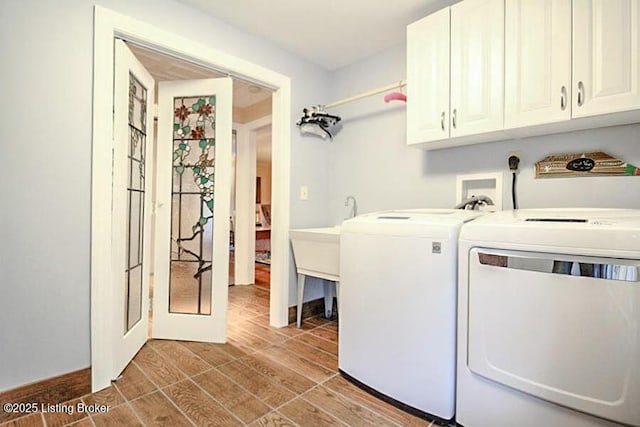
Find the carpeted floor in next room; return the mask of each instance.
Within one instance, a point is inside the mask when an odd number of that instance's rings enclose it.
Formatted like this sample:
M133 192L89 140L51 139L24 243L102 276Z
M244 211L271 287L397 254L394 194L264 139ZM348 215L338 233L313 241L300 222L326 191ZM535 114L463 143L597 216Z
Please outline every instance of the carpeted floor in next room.
M314 426L428 426L429 424L367 394L342 378L337 371L338 323L320 318L306 319L301 330L292 325L280 329L268 327L269 291L259 287L251 285L229 287L229 309L228 344L212 344L159 340L149 341L139 352L118 381L105 390L80 398L85 404L100 403L111 405L107 413L94 415L38 413L14 420L12 426L135 426L139 425L158 426Z

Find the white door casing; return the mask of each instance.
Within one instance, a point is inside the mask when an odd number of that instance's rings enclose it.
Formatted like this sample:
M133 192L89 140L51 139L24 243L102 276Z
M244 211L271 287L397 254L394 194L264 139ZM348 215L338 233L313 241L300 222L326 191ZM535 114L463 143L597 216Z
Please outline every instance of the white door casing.
M225 342L227 313L230 212L232 153L232 78L159 82L158 87L157 204L156 219L156 258L153 303L154 313L152 334L154 338L174 339L213 342ZM179 175L174 170L174 98L190 98L203 100L215 97L213 105L207 104L215 109L215 144L212 148L214 166L208 170L214 170L212 242L205 241L203 245L212 245L211 282L211 293L205 292L205 306L211 307L209 314L188 314L169 307L170 284L172 280L170 260L176 258L175 243L172 236L172 227L179 227L183 225L172 220L172 210L177 208L174 202L172 177ZM190 150L188 163L193 164L199 156L205 156L200 150L197 140L187 141ZM185 180L193 181L193 167L188 167L181 174ZM203 226L198 239L205 233ZM203 253L210 252L205 248Z
M112 270L114 308L113 313L113 350L111 378L115 380L146 341L148 330L148 304L150 269L149 245L150 241L152 168L154 80L122 40L116 40L115 50L113 172L112 193ZM136 89L135 97L140 97L145 92L144 100L135 102L130 87L132 83Z
M236 285L244 285L253 284L255 280L255 253L256 235L255 231L256 181L256 163L257 131L272 124L272 116L266 116L248 123L234 125L237 132L236 173L236 186L235 247L234 277Z
M249 285L254 283L255 279L255 230L256 190L256 148L255 139L250 137L250 133L244 124L238 124L236 128L236 183L237 187L236 198L235 232L234 236L235 244L234 275L235 285Z

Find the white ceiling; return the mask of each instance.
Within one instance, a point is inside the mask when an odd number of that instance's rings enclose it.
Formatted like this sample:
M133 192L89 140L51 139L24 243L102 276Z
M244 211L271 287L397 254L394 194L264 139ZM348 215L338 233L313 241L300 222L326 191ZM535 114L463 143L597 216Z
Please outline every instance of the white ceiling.
M190 5L222 20L244 31L268 40L297 55L331 70L345 66L392 46L402 43L405 38L406 25L436 10L454 3L460 0L264 0L178 0L179 2Z
M165 55L161 53L144 48L128 42L128 46L157 82L162 81L184 80L223 77L227 75L194 64ZM233 107L244 108L271 97L272 93L270 89L260 87L235 78L233 80Z

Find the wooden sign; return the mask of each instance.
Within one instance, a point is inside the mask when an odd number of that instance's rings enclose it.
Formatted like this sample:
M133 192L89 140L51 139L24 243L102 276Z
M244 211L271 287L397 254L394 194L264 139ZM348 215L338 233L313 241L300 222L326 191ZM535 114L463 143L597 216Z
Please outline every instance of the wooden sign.
M589 176L640 176L640 168L632 165L614 157L604 152L597 152L570 153L551 155L546 157L535 164L535 170L536 178L570 177Z

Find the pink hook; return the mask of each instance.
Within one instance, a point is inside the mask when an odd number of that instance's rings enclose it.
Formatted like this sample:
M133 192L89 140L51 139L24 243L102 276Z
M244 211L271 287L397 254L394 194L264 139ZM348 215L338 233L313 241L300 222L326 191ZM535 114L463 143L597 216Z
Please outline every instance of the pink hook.
M397 92L392 92L384 96L384 102L388 103L388 102L396 100L405 102L407 101L407 97L403 93Z

